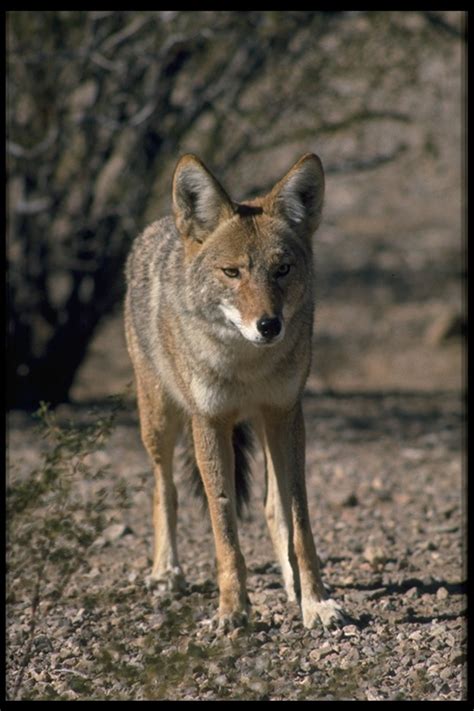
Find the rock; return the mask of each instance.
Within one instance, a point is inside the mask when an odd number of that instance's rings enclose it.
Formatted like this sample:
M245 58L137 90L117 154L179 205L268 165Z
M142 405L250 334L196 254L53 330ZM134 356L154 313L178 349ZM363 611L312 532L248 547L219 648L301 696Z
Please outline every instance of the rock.
M312 662L317 662L320 660L336 651L333 645L328 642L324 642L319 649L315 649L310 651L309 656Z
M437 600L446 600L449 596L448 590L444 587L440 587L436 592L436 596Z
M381 701L385 698L374 688L368 688L366 692L366 699L369 701Z
M226 688L228 685L228 678L225 674L221 674L217 676L216 676L214 680L214 684L219 688Z
M83 622L85 613L85 609L84 608L80 608L71 620L72 625L73 624L79 624Z
M467 659L467 655L466 652L462 652L458 650L455 650L451 655L449 660L451 665L459 665L464 664Z
M364 558L373 566L379 566L387 561L387 557L386 553L383 548L379 545L369 543L364 549L363 554Z
M464 336L466 332L466 318L460 313L453 309L448 309L442 313L431 323L426 332L426 340L429 344L436 345L440 345L453 338L460 338Z
M133 534L133 530L128 526L122 523L115 523L117 524L112 524L104 530L100 536L95 540L94 545L101 547L115 542L126 535L130 535Z
M42 634L37 636L34 640L33 644L33 648L37 651L45 651L49 652L53 650L53 648L50 639L46 635Z
M354 507L360 504L356 493L350 484L348 486L339 484L327 492L327 497L331 505L337 508L340 507Z
M360 632L357 626L352 624L348 624L343 627L342 632L344 637L358 637L360 636Z

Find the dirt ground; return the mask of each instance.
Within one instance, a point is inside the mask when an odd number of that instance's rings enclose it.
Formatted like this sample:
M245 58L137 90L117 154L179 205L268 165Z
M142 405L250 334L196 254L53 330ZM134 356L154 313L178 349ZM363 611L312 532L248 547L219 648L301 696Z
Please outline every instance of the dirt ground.
M462 393L462 342L450 317L432 303L391 303L391 321L399 324L397 338L407 347L393 350L389 339L377 338L388 310L370 320L371 310L359 307L357 329L353 325L357 307L338 307L337 300L317 313L320 332L315 341L315 363L304 402L307 431L307 480L311 518L325 583L348 613L350 623L338 631L304 630L298 606L287 603L264 520L262 456L258 452L254 465L252 504L239 529L247 566L252 615L250 627L226 637L217 633L212 624L217 608L213 542L207 516L190 494L176 455L179 502L179 550L189 589L182 595L147 590L143 581L150 569L152 552L152 474L140 440L136 408L132 398L121 412L109 441L88 459L90 465L110 467L105 484L112 489L120 477L126 481L129 507L108 506L106 527L88 549L86 558L58 594L53 566L37 602L35 628L25 570L11 574L8 581L8 638L7 693L17 699L177 699L181 700L256 699L460 700L466 698L464 403ZM106 412L104 396L121 388L132 378L118 315L101 328L74 389L75 402L58 409L59 420L89 423L91 402ZM33 430L30 416L14 411L9 418L10 483L24 477L37 464L45 445ZM98 484L81 482L93 502ZM338 353L338 333L346 333L345 348ZM15 539L10 539L10 558L17 556ZM418 330L422 337L417 341L409 336Z

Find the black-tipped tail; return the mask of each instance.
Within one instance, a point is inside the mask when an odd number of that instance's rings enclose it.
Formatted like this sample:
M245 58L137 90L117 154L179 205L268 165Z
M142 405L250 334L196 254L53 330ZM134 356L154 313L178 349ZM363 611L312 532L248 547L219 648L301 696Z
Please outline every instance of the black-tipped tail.
M244 509L248 504L250 499L251 479L251 467L250 463L254 452L254 438L252 430L248 423L243 422L235 426L233 432L233 440L235 468L236 506L238 518L242 517ZM196 462L191 432L187 429L184 440L183 467L186 472L193 494L202 500L204 507L208 504L201 476Z

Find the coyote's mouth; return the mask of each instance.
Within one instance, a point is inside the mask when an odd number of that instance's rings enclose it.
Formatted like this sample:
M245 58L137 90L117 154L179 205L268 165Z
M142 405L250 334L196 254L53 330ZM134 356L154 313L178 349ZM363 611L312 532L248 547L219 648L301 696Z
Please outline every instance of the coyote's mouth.
M236 307L226 303L221 303L220 307L225 316L227 321L236 329L246 341L257 347L266 347L275 345L283 339L285 329L283 320L278 319L278 326L263 328L261 323L263 319L255 319L248 323L244 322L240 313Z

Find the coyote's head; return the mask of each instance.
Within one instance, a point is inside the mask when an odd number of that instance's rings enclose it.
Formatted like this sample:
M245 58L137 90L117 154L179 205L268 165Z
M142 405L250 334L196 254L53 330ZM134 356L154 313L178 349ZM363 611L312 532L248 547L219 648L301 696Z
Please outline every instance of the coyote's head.
M223 338L243 338L255 345L272 345L284 339L285 328L303 303L311 298L312 280L312 257L311 238L320 221L324 192L324 174L320 160L316 155L309 153L304 155L266 195L241 204L232 201L221 185L196 156L189 154L183 156L177 164L173 182L173 207L177 227L184 241L185 253L185 272L183 276L183 287L189 307L215 325Z

